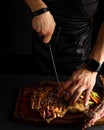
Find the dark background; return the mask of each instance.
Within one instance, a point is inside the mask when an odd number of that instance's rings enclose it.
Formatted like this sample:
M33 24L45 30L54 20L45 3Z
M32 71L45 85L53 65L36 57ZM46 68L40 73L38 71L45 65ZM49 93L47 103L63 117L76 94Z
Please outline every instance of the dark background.
M46 127L36 126L31 124L25 123L21 123L13 121L13 114L17 97L18 96L19 88L23 86L24 85L30 85L36 83L34 82L39 82L45 80L49 80L53 78L48 77L44 77L39 76L37 77L33 75L37 74L36 70L34 73L33 68L36 66L33 66L33 62L35 62L34 56L33 58L32 55L32 36L31 17L31 13L30 9L26 6L23 0L2 0L0 3L0 130L28 130L42 130L40 129L49 130L70 130L81 130L81 128L79 127L73 126L69 128L65 126L64 128L60 127L52 127L44 126ZM104 127L100 126L95 126L91 128L87 129L90 130L104 130ZM99 25L98 22L97 25Z
M3 74L29 74L33 73L32 70L32 62L36 60L34 58L32 61L32 35L31 16L31 12L29 8L24 2L23 0L11 0L7 1L8 0L0 2L0 10L1 8L0 15L0 22L1 20L0 29L1 38L0 41L0 73Z
M31 18L31 12L27 5L24 2L24 0L8 0L10 1L6 1L2 2L1 6L2 10L2 19L3 24L0 26L4 27L1 29L3 29L1 33L3 33L2 42L3 40L3 42L0 48L0 53L8 54L25 55L30 55L31 53L31 45L32 35Z
M35 65L35 60L33 56L32 55L32 36L31 15L31 11L27 5L25 4L23 0L6 0L0 2L0 10L1 8L0 15L0 22L1 20L0 29L0 70L0 74L40 74L39 70L38 69L38 73L36 69L34 69L36 64ZM93 38L93 42L96 38L100 23L101 23L100 18L98 18L95 24ZM101 11L98 11L96 15L97 17L101 17ZM101 6L103 5L102 3Z

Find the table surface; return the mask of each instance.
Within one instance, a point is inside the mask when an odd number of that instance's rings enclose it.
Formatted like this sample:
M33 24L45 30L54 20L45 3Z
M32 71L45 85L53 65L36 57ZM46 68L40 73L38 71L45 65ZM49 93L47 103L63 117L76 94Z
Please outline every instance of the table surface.
M13 119L13 115L16 103L16 101L20 87L26 86L30 86L40 82L47 81L56 81L55 77L53 76L44 76L36 75L38 76L32 75L0 75L0 130L32 130L40 130L41 128L47 130L70 130L68 129L73 130L78 129L76 130L81 130L80 126L69 126L71 127L63 126L65 127L57 126L59 127L51 126L41 126L33 124L20 122L16 121ZM88 130L104 130L104 125L97 125L87 129ZM66 77L59 76L60 81L66 80L68 78Z

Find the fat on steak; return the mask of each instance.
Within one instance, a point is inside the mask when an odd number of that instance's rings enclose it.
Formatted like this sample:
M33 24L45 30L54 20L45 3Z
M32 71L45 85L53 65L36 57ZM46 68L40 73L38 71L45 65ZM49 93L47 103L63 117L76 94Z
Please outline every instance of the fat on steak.
M31 106L32 110L39 112L39 114L40 114L42 118L44 118L47 123L49 123L54 119L58 117L58 118L62 118L63 117L69 112L73 113L78 112L82 112L89 109L88 105L86 108L83 104L81 99L80 101L79 101L72 106L69 106L69 103L65 101L64 97L61 98L57 98L58 88L58 87L57 83L49 82L48 83L44 83L40 84L40 85L36 90L35 88L31 97ZM64 82L60 83L63 84L63 83Z

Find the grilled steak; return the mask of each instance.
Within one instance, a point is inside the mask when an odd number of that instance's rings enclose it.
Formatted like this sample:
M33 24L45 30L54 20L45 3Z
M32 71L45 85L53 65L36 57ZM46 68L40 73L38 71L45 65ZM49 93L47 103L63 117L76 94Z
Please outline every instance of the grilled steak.
M63 116L69 112L73 113L78 112L82 112L89 109L88 105L86 108L83 104L82 101L83 100L80 100L72 106L69 106L69 103L64 100L64 97L60 98L57 98L58 88L58 87L57 83L49 82L48 83L44 83L40 84L40 86L36 89L34 90L32 95L31 98L31 106L32 110L37 111L40 113L41 117L45 119L47 123L48 122L49 123L54 119L58 117L65 117ZM63 83L64 82L60 83L63 84Z

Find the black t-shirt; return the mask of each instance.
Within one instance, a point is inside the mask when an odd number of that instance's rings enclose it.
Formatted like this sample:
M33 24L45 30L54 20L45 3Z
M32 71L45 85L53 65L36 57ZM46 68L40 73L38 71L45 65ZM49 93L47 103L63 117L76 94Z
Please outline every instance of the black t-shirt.
M48 6L50 10L53 14L55 14L64 18L72 19L85 20L86 20L86 18L92 17L95 13L97 9L97 7L99 0L69 0L71 1L65 0L44 0Z
M59 15L64 18L75 19L81 20L85 20L86 18L93 17L96 13L96 11L101 12L103 19L104 17L104 0L69 0L71 1L65 0L43 0L48 6L50 10L53 14L55 14L59 16Z
M93 16L95 13L97 9L98 3L99 0L88 0L90 1L86 0L70 0L70 5L68 0L64 0L63 4L63 8L61 14L62 16L71 19L69 18L75 19L82 20L82 21L86 19L87 18L93 17Z
M57 26L56 30L55 30L50 43L51 44L55 60L56 66L58 66L59 72L63 72L68 73L74 70L76 66L82 62L82 60L86 58L89 54L91 49L90 44L91 46L92 27L91 21L90 21L92 17L96 14L98 14L97 18L96 16L96 21L100 19L101 22L102 16L104 19L104 14L103 16L104 11L102 1L104 0L99 0L101 1L98 6L98 0L69 0L71 1L65 0L44 0L47 1L47 4L57 23L56 26ZM52 65L52 63L48 46L40 42L39 38L34 34L34 38L35 44L33 44L35 49L34 54L36 57L37 61L41 66L44 71L48 71L48 68L53 70ZM102 12L102 14L100 17L99 13ZM70 20L73 20L71 23ZM84 3L79 3L82 2ZM90 3L85 3L88 2ZM101 6L99 5L102 4Z

